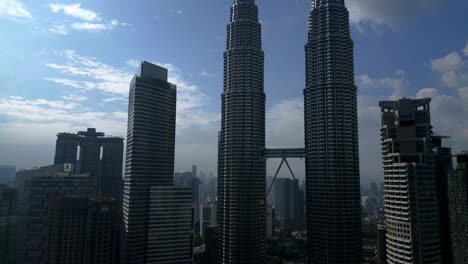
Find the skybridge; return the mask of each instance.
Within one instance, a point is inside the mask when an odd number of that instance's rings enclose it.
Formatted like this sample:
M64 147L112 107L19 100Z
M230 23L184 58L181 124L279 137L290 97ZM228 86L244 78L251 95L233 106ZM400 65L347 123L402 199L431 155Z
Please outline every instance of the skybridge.
M296 179L296 178L288 162L288 159L295 158L297 158L302 159L306 157L306 152L304 148L276 148L274 149L265 149L263 153L264 158L267 159L281 159L281 161L276 172L273 180L268 190L267 195L268 196L275 181L281 168L282 168L283 164L287 164L286 165L293 178Z

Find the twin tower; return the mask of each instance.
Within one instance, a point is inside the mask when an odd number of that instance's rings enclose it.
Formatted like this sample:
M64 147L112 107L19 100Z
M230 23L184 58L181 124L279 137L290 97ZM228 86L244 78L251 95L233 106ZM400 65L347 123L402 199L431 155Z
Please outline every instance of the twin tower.
M306 83L304 91L304 120L305 124L307 228L308 263L352 264L361 263L362 256L358 132L357 107L357 88L354 83L353 46L349 31L349 14L343 0L313 0L308 23L308 41L305 47L306 59ZM219 135L218 176L219 235L218 254L219 263L266 263L266 187L265 128L264 57L258 11L255 0L235 0L231 10L230 22L227 27L227 48L224 54L224 88L222 96L222 121Z

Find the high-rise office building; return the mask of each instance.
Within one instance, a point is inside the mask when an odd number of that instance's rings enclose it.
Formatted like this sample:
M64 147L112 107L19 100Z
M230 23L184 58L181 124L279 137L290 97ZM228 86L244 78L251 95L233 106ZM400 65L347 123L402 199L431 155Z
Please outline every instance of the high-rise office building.
M16 235L17 223L16 200L17 200L15 187L14 188L5 184L0 184L0 264L14 264L16 256Z
M457 167L450 176L448 181L450 226L452 253L452 264L463 264L467 263L468 257L468 181L468 152L457 154Z
M432 142L436 183L436 189L438 205L439 233L441 247L442 263L452 263L451 241L450 234L450 222L449 215L448 192L448 179L449 175L452 171L453 164L451 148L443 146L443 139L448 137L437 135L432 135Z
M304 226L303 222L304 218L304 206L303 193L299 186L299 180L295 179L283 178L277 178L275 182L275 217L279 222L282 228L295 229L299 229Z
M386 253L386 236L387 230L385 225L383 224L378 224L377 227L377 250L378 260L378 264L387 264Z
M46 232L47 238L45 241L45 254L42 263L56 264L60 263L75 264L88 263L86 259L87 252L86 251L87 237L88 197L72 196L66 198L63 194L53 193L48 196L48 220Z
M430 99L401 99L397 101L380 101L382 125L381 129L385 192L385 215L387 231L386 238L386 256L388 264L421 264L442 263L439 233L439 216L435 173L434 172L434 156L432 150L432 130L430 112Z
M224 55L224 87L222 97L222 113L221 130L219 134L218 161L219 253L219 263L261 263L266 261L266 163L261 151L265 148L265 107L264 78L264 54L262 49L261 28L258 17L258 9L254 0L234 0L231 10L230 22L227 27L227 43Z
M360 263L362 258L360 189L358 135L357 90L354 80L353 42L350 36L348 11L343 0L313 0L308 23L308 41L305 47L306 55L306 87L304 91L306 167L306 182L308 253L308 262L324 264L329 263Z
M112 195L116 198L120 197L122 184L123 150L123 138L107 136L102 132L97 132L95 128L88 128L87 131L81 131L76 134L70 133L60 133L57 135L55 156L55 160L54 164L61 164L68 163L73 164L74 172L80 174L85 173L89 173L92 177L96 177L99 192Z
M0 184L14 185L15 184L16 168L15 166L7 165L0 165Z
M150 186L150 199L148 211L148 225L147 229L148 239L146 253L146 263L171 263L192 264L193 243L192 234L193 236L192 201L192 189L189 187L165 186Z
M76 195L70 196L59 193L54 193L49 195L48 210L48 222L46 246L46 254L44 258L44 263L91 264L111 264L116 263L115 256L117 234L116 230L118 218L118 207L117 200L111 196L89 197Z
M176 113L176 86L167 82L168 70L147 62L142 62L136 75L131 82L129 100L126 165L124 182L123 223L121 250L122 255L121 262L129 264L146 263L190 263L192 252L192 204L191 187L174 187L174 157Z
M202 206L201 215L201 219L200 223L201 225L200 229L200 233L202 237L205 237L205 231L206 227L215 226L219 225L218 224L218 206L216 202L211 202Z
M200 219L200 213L201 215L200 209L202 204L201 202L202 200L200 196L200 190L202 186L200 179L193 176L196 171L196 166L192 166L192 171L181 173L175 173L174 182L174 186L185 187L192 187L192 205L194 213L194 226L197 231L199 229Z
M18 204L17 254L17 264L34 264L41 263L44 259L46 255L46 248L44 243L47 239L48 213L48 207L49 195L57 192L69 195L90 196L96 194L96 179L86 174L73 174L69 164L44 167L36 170L23 171L17 172Z

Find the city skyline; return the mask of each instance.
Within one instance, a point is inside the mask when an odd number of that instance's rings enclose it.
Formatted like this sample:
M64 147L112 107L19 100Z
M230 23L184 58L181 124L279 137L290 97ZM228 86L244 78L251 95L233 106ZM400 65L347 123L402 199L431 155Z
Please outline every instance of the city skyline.
M222 86L221 73L224 27L227 16L223 10L229 7L231 1L208 1L195 9L195 3L184 1L144 3L138 8L125 1L107 10L108 3L83 3L77 8L63 8L74 3L38 3L23 0L17 7L25 12L8 12L9 6L0 6L0 27L12 42L0 43L1 57L10 66L2 68L0 85L1 135L0 146L5 152L0 153L0 164L17 164L19 168L46 165L53 156L54 136L59 131L77 132L87 127L93 127L117 136L125 136L127 76L132 76L136 69L129 65L141 60L159 61L170 66L170 77L182 88L179 116L176 155L176 170L180 171L193 163L216 172L216 135L219 125L219 92ZM359 103L361 164L366 161L361 174L364 182L380 178L382 171L378 164L379 150L375 147L379 141L378 135L372 134L378 126L378 101L388 99L393 96L433 96L435 121L442 134L451 134L460 147L455 152L467 148L467 123L458 122L457 129L453 129L454 120L467 113L466 95L466 35L450 33L459 30L452 19L467 19L460 13L467 4L462 1L448 5L441 1L431 1L428 5L395 3L395 9L408 11L401 15L395 11L382 11L382 1L367 7L352 1L346 1L350 6L353 38L356 44L356 74L359 91ZM306 29L304 22L310 6L310 1L297 1L293 4L268 2L260 0L258 4L261 10L266 58L265 89L270 96L267 105L267 146L302 146L302 115L301 92L304 85L302 50ZM112 40L143 35L147 32L168 33L175 30L181 33L172 35L158 49L124 41L118 44ZM191 45L180 43L180 36L188 32L181 25L194 20L196 16L210 13L210 22L204 19L197 26L207 31ZM76 23L103 24L92 32L72 27ZM104 44L113 44L123 51L117 56L111 55L105 46L96 44L99 39ZM134 14L143 9L157 10L146 20L136 19ZM50 32L58 22L68 25L67 35ZM71 10L87 10L96 15L78 17ZM303 175L303 163L297 162L295 166L299 176ZM90 79L88 73L102 73L103 79ZM268 162L268 174L272 176L276 163ZM77 38L93 44L85 47L76 43ZM126 8L131 11L124 15L118 14L118 8ZM71 67L80 70L82 75L70 74ZM408 47L401 49L391 48L406 42ZM15 77L19 71L26 73L21 78ZM198 151L195 161L188 156ZM424 9L428 13L415 12L418 8ZM385 61L385 64L376 65L375 61ZM28 33L20 35L11 29ZM117 25L112 25L112 19L117 19ZM432 34L426 26L439 34ZM185 35L192 39L194 33ZM203 52L195 53L201 46ZM58 84L57 80L69 85ZM29 47L32 41L36 47ZM141 31L139 25L145 25ZM212 9L219 10L213 14Z

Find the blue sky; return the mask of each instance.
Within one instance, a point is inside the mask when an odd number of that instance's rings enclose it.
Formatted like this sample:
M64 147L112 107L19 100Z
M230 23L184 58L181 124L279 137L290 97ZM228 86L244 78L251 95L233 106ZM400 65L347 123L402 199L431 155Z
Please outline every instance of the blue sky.
M170 79L179 87L176 160L176 171L190 170L192 164L197 164L204 171L216 171L217 132L219 128L220 96L222 89L222 61L225 44L225 32L232 0L128 0L72 1L0 0L0 30L2 37L0 44L0 164L15 164L20 168L46 165L52 163L56 132L66 131L75 132L91 126L112 135L125 136L128 85L138 61L145 60L161 64L170 70ZM379 138L379 116L378 101L403 97L433 97L432 105L434 130L453 137L448 143L457 151L468 149L468 18L468 2L463 0L346 0L350 13L352 37L355 43L355 72L359 93L361 168L363 182L382 178ZM265 91L267 95L267 142L270 147L303 147L302 90L304 86L304 45L306 41L307 17L310 7L310 0L267 1L257 0L263 32L263 46L266 54L265 69ZM293 166L298 175L303 174L303 161L296 161ZM273 174L277 161L270 161L268 174Z

